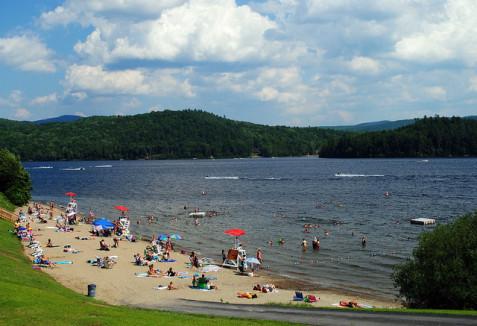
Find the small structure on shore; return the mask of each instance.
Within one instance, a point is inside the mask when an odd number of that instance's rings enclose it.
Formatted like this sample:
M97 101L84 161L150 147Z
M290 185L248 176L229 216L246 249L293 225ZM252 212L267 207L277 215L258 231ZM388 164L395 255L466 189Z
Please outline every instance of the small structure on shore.
M415 219L411 219L410 222L411 224L424 225L428 225L435 224L435 219L427 218L413 218Z

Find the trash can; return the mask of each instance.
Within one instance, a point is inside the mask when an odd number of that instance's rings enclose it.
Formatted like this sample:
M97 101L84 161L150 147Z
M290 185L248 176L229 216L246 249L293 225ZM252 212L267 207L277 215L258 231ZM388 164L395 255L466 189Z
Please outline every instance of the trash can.
M96 284L89 284L88 287L88 296L91 297L95 297L96 293Z

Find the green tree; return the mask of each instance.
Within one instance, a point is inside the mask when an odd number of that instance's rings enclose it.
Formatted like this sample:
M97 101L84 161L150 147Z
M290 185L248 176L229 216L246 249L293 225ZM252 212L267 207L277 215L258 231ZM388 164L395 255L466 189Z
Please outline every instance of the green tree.
M399 288L399 293L410 307L426 308L477 309L477 212L460 217L451 224L438 226L431 232L422 233L418 246L414 249L411 259L396 266L392 277L395 287Z
M31 183L29 175L22 165L17 157L6 149L0 149L0 192L3 192L8 199L15 205L20 206L26 204L31 197L30 190L31 192Z

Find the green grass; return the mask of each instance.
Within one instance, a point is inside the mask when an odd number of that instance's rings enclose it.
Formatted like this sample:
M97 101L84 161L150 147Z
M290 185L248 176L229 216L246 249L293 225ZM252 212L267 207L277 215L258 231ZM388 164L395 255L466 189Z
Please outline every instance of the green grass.
M268 305L275 306L291 308L306 309L338 310L341 311L351 310L355 311L378 312L406 313L417 314L432 314L449 315L472 316L477 316L477 310L465 310L443 309L423 309L401 308L373 308L369 309L357 308L350 309L352 308L328 307L316 307L310 304L302 303L290 303L286 304L280 303L268 303Z
M8 211L13 212L15 209L16 208L14 204L12 204L4 194L0 192L0 208L2 208Z
M0 219L0 325L124 325L152 325L156 324L173 325L239 325L243 324L252 325L286 325L279 322L216 317L201 315L184 314L118 306L112 306L91 298L76 293L64 287L45 273L33 270L30 261L23 255L21 245L14 235L7 231L13 227L10 223Z

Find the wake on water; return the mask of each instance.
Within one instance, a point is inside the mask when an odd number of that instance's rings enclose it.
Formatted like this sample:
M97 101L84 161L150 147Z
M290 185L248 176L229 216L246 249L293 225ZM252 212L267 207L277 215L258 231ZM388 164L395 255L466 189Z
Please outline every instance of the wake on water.
M384 177L384 175L374 174L373 175L369 174L349 174L341 173L337 173L336 172L335 177Z
M286 178L272 177L266 177L262 178L256 177L247 177L229 176L206 176L205 179L210 180L242 180L261 181L272 181L291 180Z

